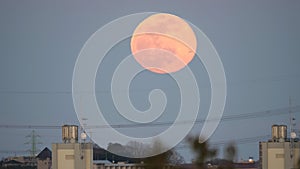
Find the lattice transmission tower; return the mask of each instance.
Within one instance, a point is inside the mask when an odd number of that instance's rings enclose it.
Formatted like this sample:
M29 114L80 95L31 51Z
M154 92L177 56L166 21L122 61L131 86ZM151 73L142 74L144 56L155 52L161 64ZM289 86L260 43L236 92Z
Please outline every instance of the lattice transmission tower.
M36 156L39 150L37 147L38 144L42 144L42 143L38 141L38 137L39 138L41 137L37 134L36 134L35 130L31 130L33 131L28 135L25 137L30 139L29 140L29 141L24 144L28 144L30 145L30 149L28 151L30 152L30 156L32 157Z

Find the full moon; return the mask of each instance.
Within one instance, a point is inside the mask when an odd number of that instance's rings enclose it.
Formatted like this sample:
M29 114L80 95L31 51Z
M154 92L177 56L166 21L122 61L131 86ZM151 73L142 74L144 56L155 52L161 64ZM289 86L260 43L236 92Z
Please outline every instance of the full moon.
M135 29L131 39L131 51L135 59L141 66L150 71L161 74L170 73L178 71L185 67L193 58L195 54L197 43L196 37L194 32L188 23L180 17L170 14L162 13L158 13L150 16L141 22Z

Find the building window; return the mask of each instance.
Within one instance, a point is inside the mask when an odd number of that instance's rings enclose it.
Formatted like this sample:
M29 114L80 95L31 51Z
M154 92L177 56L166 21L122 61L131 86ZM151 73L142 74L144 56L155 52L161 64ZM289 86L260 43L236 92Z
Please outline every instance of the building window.
M68 160L73 160L74 159L74 155L65 155L65 159Z
M276 154L276 158L284 158L284 154Z

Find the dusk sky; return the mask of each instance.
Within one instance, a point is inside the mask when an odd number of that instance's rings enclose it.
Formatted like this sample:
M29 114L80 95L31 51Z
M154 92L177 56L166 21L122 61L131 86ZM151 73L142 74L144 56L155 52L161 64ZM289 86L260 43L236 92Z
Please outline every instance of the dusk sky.
M72 94L72 77L76 60L83 46L92 34L106 24L120 17L141 12L158 12L174 14L192 23L204 32L211 41L219 54L223 64L227 81L227 99L223 116L228 118L221 122L209 141L215 143L234 141L238 145L238 159L252 157L258 160L258 141L265 141L271 137L271 124L284 124L289 125L289 97L292 101L293 111L296 118L296 128L300 129L300 89L300 2L295 0L286 1L272 0L263 1L255 0L247 1L237 0L215 1L184 0L162 1L157 2L132 0L88 1L69 0L39 1L29 0L25 1L3 0L0 5L0 125L32 125L59 126L65 124L79 124L73 105ZM168 99L168 103L165 114L161 116L158 122L169 122L174 120L180 99L177 87L168 75L159 75L146 71L140 74L134 80L130 89L131 99L137 109L144 110L150 105L147 100L150 90L157 88L164 90ZM113 104L110 92L110 82L113 71L122 58L130 54L130 39L125 39L110 50L105 57L104 61L99 67L96 79L96 87L98 103L104 113L105 118L112 124L123 124L127 121L118 116ZM0 157L14 155L3 151L21 151L29 149L30 145L23 145L30 140L26 137L33 129L6 128L2 126L0 130ZM196 76L201 96L201 101L198 120L205 119L210 101L210 85L207 73L200 60L195 57L189 65ZM50 148L52 143L61 141L61 129L37 129L42 144L37 146L42 149L46 146ZM124 133L135 136L147 136L156 134L164 130L167 126L144 129L116 129ZM187 161L191 161L192 156L184 141L177 150ZM200 133L202 125L197 123L189 134L195 135ZM221 150L224 145L216 144ZM255 113L255 117L245 115Z

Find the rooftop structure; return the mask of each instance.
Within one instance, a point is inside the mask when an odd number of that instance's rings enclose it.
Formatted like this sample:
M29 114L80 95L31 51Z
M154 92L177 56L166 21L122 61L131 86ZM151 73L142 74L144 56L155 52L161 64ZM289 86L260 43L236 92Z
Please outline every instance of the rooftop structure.
M298 167L298 162L300 158L300 143L296 137L290 138L287 137L287 129L286 125L273 125L272 128L272 139L268 141L259 143L260 166L260 169L294 169Z

